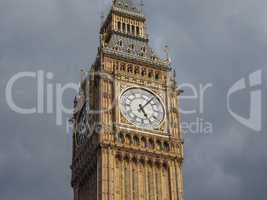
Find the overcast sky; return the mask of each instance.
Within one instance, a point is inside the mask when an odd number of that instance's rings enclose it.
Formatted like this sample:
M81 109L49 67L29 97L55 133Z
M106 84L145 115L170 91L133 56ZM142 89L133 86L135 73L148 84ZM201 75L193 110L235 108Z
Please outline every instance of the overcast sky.
M148 21L147 25L150 36L150 43L157 53L164 57L163 48L165 44L169 45L174 67L176 70L178 83L189 83L197 87L201 84L213 84L205 93L204 106L204 113L182 115L183 121L189 123L201 119L213 124L213 132L205 134L191 132L185 133L185 160L184 165L185 199L190 200L261 200L266 199L267 179L267 138L265 126L267 122L265 115L267 97L263 96L263 129L259 132L251 130L234 119L227 110L226 99L227 90L237 81L255 71L262 70L263 82L262 89L264 96L266 90L267 42L267 0L145 0L145 11ZM0 140L0 200L45 200L49 199L66 200L73 199L70 184L71 144L71 134L67 134L65 126L56 126L56 113L48 114L21 115L11 110L6 101L5 90L7 83L16 73L25 71L36 72L40 70L53 73L55 77L47 82L54 84L79 83L79 71L82 65L86 68L94 62L98 45L98 32L101 13L106 10L111 0L0 0L0 123L1 127ZM29 108L36 104L36 80L30 78L21 80L14 86L13 95L18 106ZM249 88L235 95L231 105L232 109L240 115L249 117ZM199 109L199 99L183 101L181 106L185 109ZM70 90L64 96L64 105L71 107L75 92ZM188 89L184 95L193 94ZM69 116L64 115L64 121Z

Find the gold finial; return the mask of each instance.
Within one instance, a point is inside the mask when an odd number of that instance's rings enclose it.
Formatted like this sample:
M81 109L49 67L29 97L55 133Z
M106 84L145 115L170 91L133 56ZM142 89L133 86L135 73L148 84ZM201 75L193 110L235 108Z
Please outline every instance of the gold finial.
M82 83L84 73L84 69L80 69L80 77Z
M81 84L83 82L86 76L86 72L84 68L81 68L80 70L80 74L81 78L80 76L81 80Z
M166 54L166 59L168 62L170 66L171 63L171 58L169 54L170 50L169 52L169 47L170 46L166 45L165 44L164 51Z
M141 0L140 4L141 8L142 13L143 12L144 6L144 0Z
M104 11L102 11L101 14L101 24L105 23L104 22Z
M173 69L173 78L175 81L176 77L176 71L177 70Z

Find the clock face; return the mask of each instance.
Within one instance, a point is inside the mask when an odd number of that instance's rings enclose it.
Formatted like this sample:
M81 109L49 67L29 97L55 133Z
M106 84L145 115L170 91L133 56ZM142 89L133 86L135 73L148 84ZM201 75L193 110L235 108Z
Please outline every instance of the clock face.
M83 108L83 110L81 112L78 124L78 128L76 136L76 141L78 145L81 145L85 143L87 138L87 113L85 108Z
M139 88L132 88L127 90L121 95L120 102L120 108L122 113L127 119L130 122L136 126L140 128L150 129L154 129L158 128L164 119L165 114L163 105L159 98L156 95L149 91L145 89Z

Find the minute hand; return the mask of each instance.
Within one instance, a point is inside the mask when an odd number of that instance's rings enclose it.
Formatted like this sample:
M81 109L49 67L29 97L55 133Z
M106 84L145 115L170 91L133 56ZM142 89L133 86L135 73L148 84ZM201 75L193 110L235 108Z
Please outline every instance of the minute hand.
M143 109L155 98L153 97L147 102L145 102L147 103L142 106Z

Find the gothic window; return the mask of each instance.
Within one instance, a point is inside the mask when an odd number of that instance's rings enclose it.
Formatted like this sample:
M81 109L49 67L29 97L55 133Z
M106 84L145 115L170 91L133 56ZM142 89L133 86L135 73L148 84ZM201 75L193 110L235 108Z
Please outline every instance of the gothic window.
M165 141L163 147L165 151L169 151L170 149L170 147L168 143L166 142Z
M160 73L156 73L155 75L155 79L158 80L159 80L160 75L158 74Z
M119 47L120 45L122 48L123 44L122 40L119 40L118 45L119 43Z
M121 71L125 71L125 64L121 64Z
M114 69L118 69L118 66L117 68L118 64L117 62L113 62L113 65L112 65Z
M118 25L118 27L117 27L120 32L121 30L121 22L119 20Z
M140 28L138 27L136 27L136 35L139 36L140 34Z
M123 144L125 141L124 137L122 133L120 133L118 137L118 139L119 143Z
M135 32L135 27L136 26L132 25L132 32L133 36Z
M163 165L163 170L168 170L168 166L166 162L164 162Z
M130 24L127 24L127 33L130 33Z
M161 150L162 146L161 142L159 140L158 142L157 140L156 145L157 150Z
M147 70L143 69L141 75L144 76L146 75L146 71Z
M130 73L134 72L133 71L133 67L130 65L129 64L127 71Z
M142 47L141 50L142 52L146 52L146 47Z
M126 144L130 145L132 143L131 140L131 136L130 135L126 135Z
M145 138L143 136L141 139L141 145L143 148L147 147L147 143Z
M119 47L118 49L118 46L116 46L112 48L116 51L118 51Z
M122 30L125 34L126 28L126 24L124 22L122 25Z
M133 139L134 145L139 145L139 138L136 136L135 135Z
M129 49L134 50L134 44L132 44L128 46L131 48Z
M135 69L135 74L139 74L139 68L137 66Z
M153 72L151 71L149 71L148 76L150 79L152 76Z
M154 147L154 141L151 139L149 139L149 147L153 149Z

